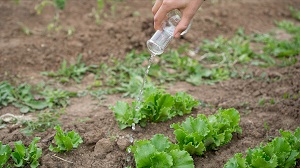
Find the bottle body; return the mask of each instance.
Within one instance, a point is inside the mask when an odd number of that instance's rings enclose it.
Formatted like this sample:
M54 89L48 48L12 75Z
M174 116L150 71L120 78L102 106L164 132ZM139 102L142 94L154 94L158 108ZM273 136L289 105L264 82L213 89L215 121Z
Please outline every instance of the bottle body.
M163 29L162 31L158 30L155 33L147 42L147 46L149 50L152 54L159 55L161 55L164 51L167 46L174 36L174 32L176 27L181 19L180 17L180 13L178 10L174 10L170 12L169 12L167 16L168 18L167 20L163 22ZM190 23L187 29L183 32L180 34L182 35L186 33L190 27L191 23Z

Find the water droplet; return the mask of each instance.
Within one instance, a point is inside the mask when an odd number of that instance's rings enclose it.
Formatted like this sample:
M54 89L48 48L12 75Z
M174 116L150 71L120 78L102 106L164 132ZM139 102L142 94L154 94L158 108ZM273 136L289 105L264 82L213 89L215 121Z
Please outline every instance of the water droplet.
M130 143L133 143L134 140L131 134L130 135L129 139Z
M135 123L132 123L132 129L134 132L135 128Z

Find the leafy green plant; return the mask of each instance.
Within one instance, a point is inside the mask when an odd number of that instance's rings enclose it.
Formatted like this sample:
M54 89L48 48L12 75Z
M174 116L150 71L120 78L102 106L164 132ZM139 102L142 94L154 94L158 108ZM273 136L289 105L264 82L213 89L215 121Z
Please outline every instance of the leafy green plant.
M290 57L295 56L300 53L300 36L296 36L291 40L280 41L275 39L271 40L267 43L266 44L263 49L265 53L272 55L279 58Z
M275 22L277 26L281 29L282 29L291 34L299 34L300 32L300 26L296 26L293 22L285 20L279 22Z
M66 107L69 103L69 98L77 96L77 92L71 92L63 90L58 89L44 88L43 87L33 90L31 85L26 84L22 84L15 88L8 83L6 82L1 82L0 85L0 107L2 106L6 106L10 103L12 103L15 107L20 108L21 113L25 113L37 110L42 110L46 108L62 107Z
M15 99L15 100L12 104L17 107L21 109L19 110L23 113L31 112L32 111L45 109L48 105L45 101L40 101L35 99L34 95L33 95L31 90L31 86L27 84L21 84L21 85L14 89L13 92Z
M61 10L64 10L65 6L66 0L54 0L54 3L57 8Z
M137 102L133 101L131 106L127 103L126 102L118 101L114 107L112 107L112 109L115 115L115 117L118 122L119 127L120 129L124 129L128 127L132 126L132 124L136 124L140 123L142 125L146 125L140 121L140 120L145 117L137 110Z
M148 120L152 122L159 122L168 120L175 116L176 114L174 110L172 110L172 108L174 105L174 99L172 95L167 93L165 93L161 90L158 90L154 91L150 94L146 96L145 95L144 101L143 101L141 106L140 113L145 116L146 120ZM148 90L150 89L148 88L147 88ZM149 88L152 89L154 88Z
M171 143L168 138L161 134L156 134L149 140L143 140L135 141L133 145L126 149L134 154L134 156L137 168L148 167L172 168L178 168L182 167L187 168L194 168L194 164L193 159L189 154L189 153L183 150L180 150L178 145Z
M174 133L178 142L180 149L185 150L191 154L191 155L195 154L200 156L207 150L216 150L220 146L224 145L230 141L232 137L232 133L235 132L241 133L241 129L239 125L240 117L239 112L232 108L230 109L219 109L217 114L206 117L205 115L199 114L196 118L190 117L186 119L183 123L172 124L170 127L174 129Z
M91 70L97 67L93 65L87 66L83 63L81 62L82 56L82 54L80 54L77 59L77 60L76 64L70 64L68 67L66 59L62 62L61 67L57 72L42 72L42 74L51 77L57 77L61 83L67 83L71 79L75 80L79 84L85 74L88 72L93 71Z
M12 151L10 147L11 146L6 145L2 145L2 143L0 140L0 167L4 167L4 166L9 159Z
M288 131L284 131L280 130L282 137L277 137L270 142L265 145L262 144L258 147L252 149L248 149L246 153L247 153L245 158L243 158L243 154L239 153L235 154L233 158L229 159L227 163L224 166L224 168L240 168L261 167L265 167L272 168L283 167L288 168L296 166L296 160L300 158L300 128L297 128L294 133L294 134Z
M132 126L132 124L140 124L141 126L145 126L147 122L160 122L168 120L177 115L183 116L182 115L191 113L192 108L197 106L200 103L188 94L179 92L174 96L171 95L162 90L151 87L145 89L144 94L144 99L139 105L139 101L133 101L131 106L125 102L118 101L115 106L111 107L113 111L121 129Z
M174 105L173 110L174 108L175 113L181 116L187 114L189 114L192 110L192 108L197 106L199 105L199 101L195 100L192 96L184 92L177 92L174 97Z
M56 146L55 148L52 144L49 146L49 150L51 151L58 152L62 152L69 151L73 149L78 147L83 141L79 134L74 131L64 132L62 130L60 126L55 126L54 128L56 131L56 133L54 137L55 142Z
M299 21L300 21L300 10L298 10L294 8L291 6L289 8L292 16Z
M42 149L37 147L36 143L40 140L40 137L35 137L27 149L22 142L23 141L18 141L14 143L15 147L14 152L11 153L11 156L14 162L14 166L17 167L23 167L27 165L30 165L31 168L35 168L38 167L39 163L38 161L42 154Z
M9 83L4 81L0 83L0 109L3 106L7 106L7 105L15 100L13 93L13 88Z
M42 92L42 94L44 97L45 101L48 105L49 108L58 107L66 107L69 103L69 98L72 97L77 97L77 92L71 92L59 89L47 88Z

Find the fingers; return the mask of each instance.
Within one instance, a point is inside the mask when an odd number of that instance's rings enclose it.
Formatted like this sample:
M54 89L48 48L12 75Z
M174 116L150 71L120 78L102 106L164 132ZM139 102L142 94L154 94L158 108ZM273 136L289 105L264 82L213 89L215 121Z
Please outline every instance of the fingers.
M163 2L163 0L156 0L154 6L152 7L152 11L153 15L155 15L162 4Z
M179 38L182 32L186 30L188 27L190 23L193 16L189 14L190 15L183 15L181 20L176 27L174 32L174 36L175 38Z
M162 23L165 19L167 15L167 13L171 11L173 9L170 4L165 3L168 1L163 1L161 5L155 14L154 19L154 28L157 30L161 30L162 28Z

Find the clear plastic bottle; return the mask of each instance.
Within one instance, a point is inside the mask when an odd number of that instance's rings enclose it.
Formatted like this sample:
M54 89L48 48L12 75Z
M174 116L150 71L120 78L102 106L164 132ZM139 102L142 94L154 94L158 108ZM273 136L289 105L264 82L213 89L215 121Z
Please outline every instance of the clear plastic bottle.
M147 42L147 46L150 52L155 55L161 55L164 51L167 46L174 36L174 32L176 27L181 19L180 14L181 13L177 10L171 10L167 15L167 20L163 22L163 29L162 31L158 30L155 33ZM191 23L190 23L186 30L181 33L181 35L184 35L189 29L191 25Z

